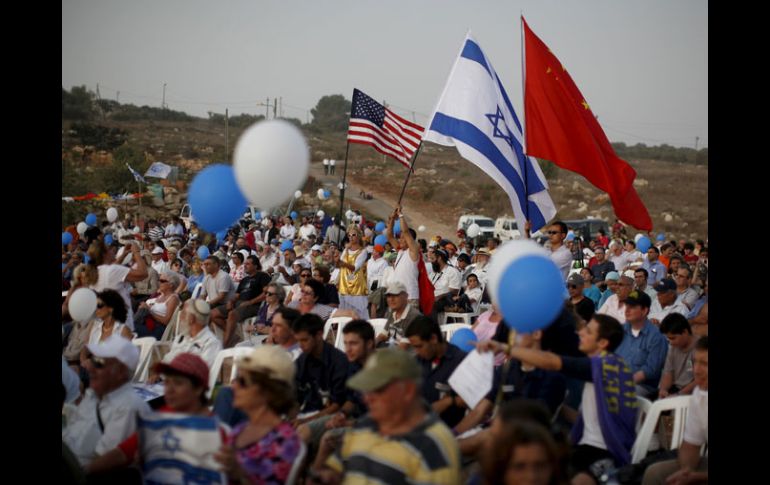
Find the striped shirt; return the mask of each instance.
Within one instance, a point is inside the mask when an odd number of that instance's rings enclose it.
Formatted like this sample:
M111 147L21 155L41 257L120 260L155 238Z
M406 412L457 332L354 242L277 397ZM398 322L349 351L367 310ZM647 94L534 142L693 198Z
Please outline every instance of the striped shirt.
M363 484L370 483L389 484L412 483L437 484L459 484L461 476L460 471L460 455L458 446L450 430L434 413L429 412L423 422L407 433L397 436L383 436L377 432L377 424L369 417L361 418L353 428L346 432L341 447L327 460L326 465L343 475L342 484Z

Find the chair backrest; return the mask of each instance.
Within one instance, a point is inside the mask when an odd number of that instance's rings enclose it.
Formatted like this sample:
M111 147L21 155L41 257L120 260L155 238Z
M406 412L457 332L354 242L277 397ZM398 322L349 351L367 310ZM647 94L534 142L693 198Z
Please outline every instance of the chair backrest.
M203 284L204 283L201 282L197 283L191 294L191 298L195 299L199 298L200 295L203 289Z
M135 382L141 382L146 381L149 370L148 365L153 347L156 341L155 337L149 337L133 338L132 343L138 347L140 351L139 361L132 380Z
M176 308L173 313L171 318L168 323L160 340L161 342L168 341L172 341L175 336L178 335L178 331L179 319L182 303L180 303Z
M374 330L375 336L383 333L388 319L386 318L375 318L373 319L368 319L369 323L373 326Z
M462 328L472 329L471 325L463 323L451 323L449 324L445 324L440 327L446 341L449 342L454 332Z
M307 453L307 447L305 443L300 440L300 448L297 456L293 464L286 482L285 481L286 485L295 485Z
M673 431L671 445L671 449L678 449L684 436L684 427L689 406L691 399L691 395L666 398L656 401L649 406L645 417L637 433L636 439L631 451L632 457L632 465L641 462L647 454L653 435L657 430L658 420L662 411L673 411L674 419Z
M651 401L643 397L637 396L638 408L635 430L638 436L638 434L645 419L645 418L649 413L649 411L652 405Z
M231 367L231 376L226 385L235 377L236 367L234 358L237 357L249 354L253 349L249 347L232 347L234 348L223 349L218 353L210 370L209 379L209 388L206 395L210 398L216 384L224 362L228 358L233 358L233 363Z
M335 343L336 341L336 337L339 333L338 328L341 323L347 323L353 319L350 317L334 317L328 319L325 323L323 333L323 338L326 342L329 333L333 331L337 332L335 335Z

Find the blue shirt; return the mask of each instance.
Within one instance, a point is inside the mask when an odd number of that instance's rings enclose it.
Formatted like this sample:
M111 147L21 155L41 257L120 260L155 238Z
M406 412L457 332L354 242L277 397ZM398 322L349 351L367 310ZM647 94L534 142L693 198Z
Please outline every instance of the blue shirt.
M704 304L708 302L708 295L704 295L696 301L691 311L686 317L688 320L696 317Z
M614 294L614 292L609 288L607 288L603 293L602 291L601 297L598 304L595 307L597 310L601 308L608 298Z
M648 271L648 285L653 286L658 282L666 277L667 271L665 265L658 260L651 264L646 258L641 267Z
M657 388L660 380L668 349L668 339L661 334L657 327L647 319L638 336L634 337L631 330L631 324L627 322L623 324L624 338L614 353L622 357L625 362L631 367L632 373L643 371L645 375L645 380L639 383L652 388Z
M601 291L594 285L589 288L583 288L583 295L593 301L596 308L599 308L599 303L602 297Z

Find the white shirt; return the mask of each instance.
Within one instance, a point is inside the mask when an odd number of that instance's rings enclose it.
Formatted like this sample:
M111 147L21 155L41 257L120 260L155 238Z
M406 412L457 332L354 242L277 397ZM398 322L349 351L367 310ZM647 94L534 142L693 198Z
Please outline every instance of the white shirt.
M430 278L434 286L434 296L438 297L440 295L448 293L452 290L458 290L461 286L461 276L458 270L452 266L447 265L440 272L436 273Z
M161 275L165 272L166 272L170 271L170 267L169 264L161 259L157 260L159 261L153 261L151 265L151 267L159 274L157 275Z
M367 261L367 288L370 289L374 281L379 281L383 275L385 270L388 266L387 261L382 257L376 260L373 257ZM381 286L378 282L378 287Z
M309 239L310 234L311 235L316 235L317 237L316 229L313 225L309 224L307 224L300 227L299 234L300 238L305 239Z
M614 264L617 271L622 272L633 260L630 253L623 251L620 255L616 256L611 252L608 259Z
M585 382L584 385L581 403L581 411L584 421L584 429L583 434L578 444L584 444L607 450L607 446L603 437L600 424L598 417L598 412L596 400L596 395L593 382Z
M92 389L87 390L72 420L62 432L62 439L67 444L82 466L86 466L95 458L115 448L136 430L136 417L138 413L150 412L150 408L133 389L129 382L109 393L100 401ZM104 433L100 429L97 418L97 405L104 428Z
M217 354L222 350L222 343L210 329L209 327L204 327L195 337L191 337L186 333L180 336L175 337L170 350L163 358L163 362L171 362L173 358L182 353L189 352L199 356L205 361L209 368L212 367Z
M708 391L696 386L693 392L690 403L685 424L684 437L684 441L697 446L700 446L708 442Z
M281 228L279 233L282 240L283 239L294 240L296 232L296 229L294 225L288 225L284 224Z
M677 301L663 309L657 298L653 300L648 318L657 320L660 322L668 315L675 312L683 315L686 317L690 310L682 303Z
M558 250L552 251L550 256L552 260L556 265L562 273L563 281L567 281L572 264L572 254L566 246L562 245Z
M69 403L75 401L80 394L80 380L78 376L74 371L67 363L63 355L62 356L62 383L66 390L66 395L65 402Z
M399 251L396 261L393 279L400 282L406 286L408 299L415 300L419 299L419 292L418 279L419 271L417 265L417 261L413 261L409 253L408 249Z
M597 312L598 313L603 314L614 317L616 319L621 323L626 322L625 311L625 304L620 302L617 294L613 294L608 298Z

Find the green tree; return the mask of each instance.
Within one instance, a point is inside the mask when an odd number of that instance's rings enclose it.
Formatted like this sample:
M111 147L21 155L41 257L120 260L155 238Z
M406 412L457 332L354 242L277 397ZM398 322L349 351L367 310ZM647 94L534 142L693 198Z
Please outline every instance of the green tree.
M93 105L94 93L87 90L86 86L73 86L70 92L62 88L62 119L81 120L90 120L95 114Z
M330 95L321 98L315 108L310 111L313 116L313 120L311 124L311 129L321 132L336 132L343 131L347 129L351 105L351 101L346 99L343 95Z

